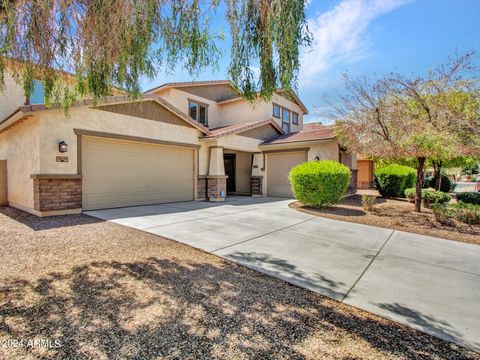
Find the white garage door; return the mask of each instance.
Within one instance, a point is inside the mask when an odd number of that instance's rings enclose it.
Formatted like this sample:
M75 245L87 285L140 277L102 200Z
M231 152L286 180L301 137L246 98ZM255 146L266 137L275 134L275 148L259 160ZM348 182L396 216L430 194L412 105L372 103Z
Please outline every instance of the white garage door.
M194 150L190 148L174 147L144 143L82 136L83 209L87 210L168 202L193 200L194 188Z
M307 161L307 155L306 151L299 151L295 152L289 152L273 153L267 154L267 192L269 196L282 197L293 197L290 183L288 179L288 174L293 167L306 161Z

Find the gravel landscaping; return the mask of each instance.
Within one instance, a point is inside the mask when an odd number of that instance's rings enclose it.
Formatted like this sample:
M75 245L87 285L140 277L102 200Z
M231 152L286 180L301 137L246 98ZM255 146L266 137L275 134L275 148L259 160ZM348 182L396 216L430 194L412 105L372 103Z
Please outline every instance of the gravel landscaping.
M353 195L344 198L339 204L328 208L314 208L305 206L299 201L290 204L291 208L310 214L331 219L357 223L404 231L424 235L475 244L480 244L480 225L469 225L455 221L455 226L450 226L444 225L435 220L434 216L431 210L423 207L421 213L414 212L414 205L403 199L387 199L379 197L372 212L367 212L362 208L361 195Z
M159 358L172 359L245 359L249 358L310 359L480 359L479 355L455 345L359 310L170 240L83 215L74 215L50 218L38 218L8 207L0 207L0 359L34 358L89 359ZM51 340L50 346L30 346L32 340Z

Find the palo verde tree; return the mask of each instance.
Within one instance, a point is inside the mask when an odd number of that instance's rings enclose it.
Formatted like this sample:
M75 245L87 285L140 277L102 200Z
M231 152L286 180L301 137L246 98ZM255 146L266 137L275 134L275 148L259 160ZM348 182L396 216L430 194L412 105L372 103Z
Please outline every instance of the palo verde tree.
M67 106L78 97L100 98L110 94L114 86L125 88L132 97L140 95L140 81L142 77L153 78L159 70L172 70L176 64L182 63L194 78L205 67L217 64L220 52L216 42L223 36L212 32L210 24L212 17L220 8L221 1L217 0L95 0L91 1L75 0L0 0L0 87L4 87L6 70L12 72L16 81L22 83L26 97L33 91L33 78L44 80L46 103L58 102ZM238 92L249 99L260 98L269 99L276 88L281 87L286 90L295 90L299 67L299 48L303 45L310 45L311 39L305 16L305 0L225 0L226 18L229 24L232 38L230 77ZM73 78L57 70L75 74ZM260 75L255 75L257 66L260 70Z
M350 149L368 156L394 159L403 157L416 159L417 175L415 209L421 211L421 194L426 160L450 159L461 156L478 156L480 152L480 94L477 79L464 77L474 69L472 61L474 53L469 52L460 56L456 56L445 65L440 66L424 77L411 78L394 72L372 82L367 79L354 79L345 75L346 94L335 101L330 101L333 110L331 115L337 120L336 130L341 142Z

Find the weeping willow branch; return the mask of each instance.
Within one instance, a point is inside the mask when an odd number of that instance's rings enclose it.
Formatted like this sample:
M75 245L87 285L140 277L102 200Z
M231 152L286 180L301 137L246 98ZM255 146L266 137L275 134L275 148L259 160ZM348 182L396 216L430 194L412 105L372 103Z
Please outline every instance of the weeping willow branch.
M206 67L218 65L220 52L216 44L221 36L211 32L209 25L212 15L218 11L219 2L215 0L38 0L21 1L0 0L0 89L4 88L6 71L12 73L15 80L21 83L27 98L32 94L34 78L44 81L46 102L62 103L66 109L76 98L89 97L96 99L110 95L115 87L122 87L134 98L140 94L140 80L144 77L151 79L161 70L172 70L179 64L183 64L191 76L195 77ZM287 90L295 89L298 75L300 47L311 43L311 36L307 28L304 0L226 0L226 15L232 35L231 61L229 71L230 77L238 92L250 99L257 97L270 98L277 86Z

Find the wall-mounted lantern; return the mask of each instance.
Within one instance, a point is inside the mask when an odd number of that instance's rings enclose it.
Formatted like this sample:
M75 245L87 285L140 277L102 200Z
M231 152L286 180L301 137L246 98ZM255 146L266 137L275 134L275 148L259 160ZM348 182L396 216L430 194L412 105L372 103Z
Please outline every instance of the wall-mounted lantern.
M58 145L59 151L59 152L64 153L68 151L68 145L65 141L61 141L61 143L60 141Z

